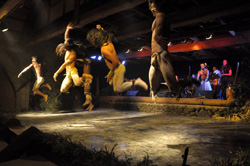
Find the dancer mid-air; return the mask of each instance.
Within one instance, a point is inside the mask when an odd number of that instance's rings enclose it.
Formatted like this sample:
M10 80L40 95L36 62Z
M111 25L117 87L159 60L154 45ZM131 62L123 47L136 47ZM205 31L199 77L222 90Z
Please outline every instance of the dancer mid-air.
M57 81L57 77L59 73L61 73L65 68L66 70L66 76L62 82L60 91L63 93L68 93L69 89L73 84L76 86L84 86L84 92L86 99L85 103L82 105L84 106L88 105L87 109L89 112L93 109L94 105L92 103L92 97L90 91L90 87L93 78L89 71L90 67L89 66L91 61L87 58L83 59L77 59L77 55L76 50L78 46L74 44L73 40L69 38L69 31L74 28L72 23L69 23L66 29L64 37L65 38L65 42L58 45L56 49L56 53L60 56L64 56L64 62L56 72L55 72L53 77L55 81ZM82 76L83 77L79 77L78 71L75 65L77 60L81 61L85 64L84 67L84 72Z
M125 81L124 83L124 77L126 69L124 65L119 61L115 48L112 42L113 34L108 32L105 30L99 25L97 25L96 28L92 29L87 35L87 39L90 43L96 47L97 47L101 48L101 52L102 56L104 59L106 64L110 71L109 72L106 76L107 82L111 85L113 85L113 89L115 93L121 93L135 86L139 86L147 90L148 88L147 84L142 80L139 78L135 79L131 81Z

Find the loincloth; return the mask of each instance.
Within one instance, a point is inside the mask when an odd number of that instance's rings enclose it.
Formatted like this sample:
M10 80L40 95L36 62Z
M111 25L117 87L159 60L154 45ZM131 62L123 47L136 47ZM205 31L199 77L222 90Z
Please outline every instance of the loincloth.
M151 65L156 68L159 68L159 60L163 59L162 58L161 56L163 55L161 54L165 54L169 53L165 50L157 52L156 52L151 55Z

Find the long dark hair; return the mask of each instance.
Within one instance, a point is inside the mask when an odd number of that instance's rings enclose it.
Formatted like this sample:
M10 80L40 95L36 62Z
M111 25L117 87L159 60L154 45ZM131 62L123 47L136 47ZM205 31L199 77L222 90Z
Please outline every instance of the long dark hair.
M67 51L71 51L69 50L76 49L78 46L75 44L74 44L73 40L69 38L70 39L68 39L63 43L61 43L57 46L55 51L58 56L64 56L66 52Z
M116 30L113 28L108 28L104 30L103 28L100 29L94 28L88 32L87 36L87 40L91 43L96 47L101 47L103 44L108 42L109 41L116 41L116 39L114 33L116 33Z
M104 44L103 43L109 42L107 41L111 39L110 38L109 34L105 31L101 29L98 29L94 28L88 32L87 36L87 40L91 43L96 47L100 47Z
M164 13L168 12L167 11L167 7L170 6L171 2L170 0L148 0L149 6L149 8L151 4L154 3L157 10L158 11Z

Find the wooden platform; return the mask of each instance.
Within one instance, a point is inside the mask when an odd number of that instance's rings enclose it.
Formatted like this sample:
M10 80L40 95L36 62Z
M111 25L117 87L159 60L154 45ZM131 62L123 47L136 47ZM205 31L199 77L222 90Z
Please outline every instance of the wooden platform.
M214 106L222 106L229 107L234 105L235 104L235 100L228 100L214 99L196 98L181 98L177 100L176 98L157 97L154 103L154 100L153 102L151 97L135 96L100 96L99 99L100 102L139 102L150 103L169 104L178 104L195 105Z

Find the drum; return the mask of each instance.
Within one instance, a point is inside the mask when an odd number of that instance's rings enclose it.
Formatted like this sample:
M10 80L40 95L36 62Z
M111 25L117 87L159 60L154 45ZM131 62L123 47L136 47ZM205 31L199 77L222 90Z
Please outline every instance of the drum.
M212 79L211 86L212 84L212 88L215 92L216 91L218 84L218 79L214 79L213 81Z
M218 79L214 79L212 82L212 83L214 86L218 85Z
M229 84L227 87L226 92L226 96L227 100L231 100L235 99L236 95L235 97L235 89L236 89L235 85Z

